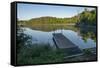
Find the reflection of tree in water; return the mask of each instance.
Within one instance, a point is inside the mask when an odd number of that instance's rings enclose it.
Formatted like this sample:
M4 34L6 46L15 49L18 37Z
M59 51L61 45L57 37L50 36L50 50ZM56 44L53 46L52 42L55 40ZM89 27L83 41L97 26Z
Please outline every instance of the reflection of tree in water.
M73 26L75 25L66 25L63 24L59 25L37 25L33 27L28 27L34 30L46 31L47 32L58 30L64 29L68 30L72 30L76 31L77 29L77 28Z
M87 26L83 27L78 27L77 26L79 35L81 35L83 40L84 40L86 43L89 38L90 38L94 40L96 43L96 28L94 27L90 27Z
M55 31L55 30L62 30L62 29L65 29L65 30L71 30L77 32L79 36L82 36L82 38L86 43L89 38L93 39L96 42L96 26L71 26L71 25L68 26L68 25L41 25L41 27L38 28L38 26L36 26L36 28L34 27L34 28L32 27L31 29L35 29L36 30L46 31L46 32ZM43 26L43 27L42 27ZM38 28L38 29L37 28Z

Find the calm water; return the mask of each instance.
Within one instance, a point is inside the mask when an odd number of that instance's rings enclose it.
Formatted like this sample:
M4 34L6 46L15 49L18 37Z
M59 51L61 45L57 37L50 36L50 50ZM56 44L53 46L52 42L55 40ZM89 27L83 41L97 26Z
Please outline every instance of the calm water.
M92 34L94 33L89 30L88 32L84 32L84 30L82 33L81 29L77 29L73 28L74 29L68 28L70 29L67 28L63 29L65 28L61 29L55 29L54 31L54 29L47 31L38 29L38 30L26 27L23 27L24 31L25 29L24 33L32 37L32 42L34 43L41 44L41 43L45 44L49 43L51 46L55 46L55 45L52 39L53 35L51 34L55 32L56 33L61 33L66 37L80 48L82 49L87 48L96 47L96 43L94 39L96 38L95 35L96 34Z

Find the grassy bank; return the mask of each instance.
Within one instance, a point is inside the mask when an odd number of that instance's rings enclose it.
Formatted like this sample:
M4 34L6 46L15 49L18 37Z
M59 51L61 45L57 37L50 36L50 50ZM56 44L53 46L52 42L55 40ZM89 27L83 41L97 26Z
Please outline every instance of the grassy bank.
M42 45L33 44L33 46L27 47L25 46L21 48L21 50L17 55L17 64L21 65L24 64L35 64L50 63L63 62L67 62L82 61L87 61L96 60L96 54L95 56L92 52L91 54L91 49L83 49L83 55L77 56L78 57L73 57L65 59L64 56L65 58L65 53L63 53L63 51L56 49L58 50L51 49L53 48L48 45L50 44L40 44Z
M59 50L53 50L50 46L44 45L40 45L34 44L34 45L30 47L25 47L25 45L17 55L17 62L19 65L22 64L36 64L45 63L49 63L62 62L63 60L64 54Z

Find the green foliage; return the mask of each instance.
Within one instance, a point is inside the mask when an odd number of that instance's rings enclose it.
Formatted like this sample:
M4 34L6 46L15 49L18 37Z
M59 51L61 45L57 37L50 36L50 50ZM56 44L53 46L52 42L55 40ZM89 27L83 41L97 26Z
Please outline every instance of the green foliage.
M19 27L18 25L17 29L16 42L17 47L16 45L17 49L17 53L21 51L19 50L24 46L30 46L31 42L31 37L25 34L24 33L23 31L25 30L21 29L20 25Z
M78 15L68 18L59 18L47 16L45 17L34 18L26 21L25 20L21 21L18 21L18 24L25 26L30 26L41 25L45 25L48 24L46 25L53 24L51 25L55 24L53 25L58 24L70 24L83 25L92 25L92 26L96 25L96 10L95 9L90 11L89 12L86 8L83 12L78 14Z
M17 63L20 64L34 64L47 63L60 62L64 61L63 60L64 55L61 51L57 50L53 50L49 45L45 44L41 45L43 44L40 45L36 44L33 44L30 48L26 47L24 47L22 48L20 53L18 53L17 58Z
M83 11L80 15L80 21L77 23L81 26L96 26L96 10L89 11L85 9L85 11Z
M63 18L49 17L44 17L34 18L27 21L24 21L24 24L22 21L18 21L18 22L22 22L22 24L25 26L29 26L40 25L44 25L48 24L46 25L53 24L51 25L55 24L53 25L58 24L67 24L72 23L73 24L77 23L77 17L75 16L76 17L68 18Z

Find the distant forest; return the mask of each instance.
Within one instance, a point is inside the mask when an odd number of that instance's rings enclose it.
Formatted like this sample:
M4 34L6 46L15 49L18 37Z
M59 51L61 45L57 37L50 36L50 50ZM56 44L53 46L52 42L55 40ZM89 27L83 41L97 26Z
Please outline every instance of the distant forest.
M43 17L35 18L33 18L29 20L18 20L18 24L21 25L26 26L39 25L48 24L46 25L53 24L70 24L79 25L83 25L96 26L96 10L95 9L90 11L86 9L84 9L84 11L80 13L75 16L68 18L60 18L47 16Z

